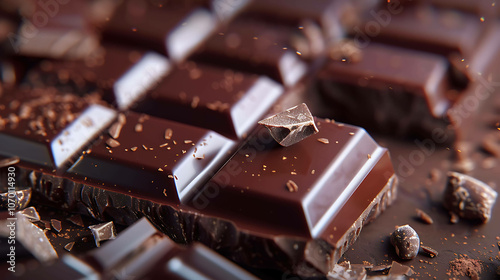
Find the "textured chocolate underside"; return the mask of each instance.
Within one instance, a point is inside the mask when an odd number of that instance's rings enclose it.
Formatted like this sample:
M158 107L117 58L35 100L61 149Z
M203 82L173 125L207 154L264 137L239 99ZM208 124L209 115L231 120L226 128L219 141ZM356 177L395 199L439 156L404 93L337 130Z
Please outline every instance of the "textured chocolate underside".
M20 179L34 189L35 199L65 210L91 216L99 220L106 221L112 220L117 224L130 225L142 217L145 216L162 231L178 243L188 243L199 241L236 262L255 267L262 268L278 269L306 277L311 277L325 275L356 240L363 226L373 220L379 215L395 200L397 192L397 178L393 175L384 187L344 235L339 240L335 247L322 239L307 239L290 236L259 236L240 229L229 221L175 208L171 206L159 204L135 197L71 181L71 180L27 169L21 169Z

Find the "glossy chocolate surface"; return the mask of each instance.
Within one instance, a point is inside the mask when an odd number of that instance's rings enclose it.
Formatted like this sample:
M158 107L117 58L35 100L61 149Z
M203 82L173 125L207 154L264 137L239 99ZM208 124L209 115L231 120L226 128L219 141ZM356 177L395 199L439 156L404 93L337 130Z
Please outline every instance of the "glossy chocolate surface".
M280 82L286 86L292 86L298 82L305 74L307 70L307 64L301 60L300 55L291 43L291 39L294 33L299 37L304 36L299 33L297 29L281 25L272 25L254 19L240 18L235 20L225 28L208 38L199 51L193 54L192 58L193 60L232 68L237 70L244 71L266 75Z
M247 134L255 125L258 120L267 112L283 92L283 87L266 77L234 71L226 68L221 68L189 62L176 67L141 101L133 107L133 111L145 112L160 117L213 130L232 138L240 138Z
M318 121L318 133L290 147L281 147L268 135L267 129L260 127L231 159L192 201L193 206L213 215L227 218L243 228L255 232L280 235L284 234L315 238L335 227L344 228L344 224L350 227L358 218L332 222L340 209L353 207L348 200L359 187L361 192L367 192L367 187L379 193L386 184L393 173L386 149L380 148L364 131L355 127ZM299 187L294 191L287 190L286 184L290 179ZM328 144L317 140L321 138L328 139ZM363 184L365 178L371 179Z
M91 183L106 189L148 199L157 202L177 203L187 197L197 186L201 182L223 163L233 142L211 131L157 118L130 112L127 115L119 136L114 140L118 143L109 145L110 135L104 135L100 140L90 147L90 151L82 155L68 171L69 176L75 177L86 182ZM171 130L171 136L166 136L166 130Z

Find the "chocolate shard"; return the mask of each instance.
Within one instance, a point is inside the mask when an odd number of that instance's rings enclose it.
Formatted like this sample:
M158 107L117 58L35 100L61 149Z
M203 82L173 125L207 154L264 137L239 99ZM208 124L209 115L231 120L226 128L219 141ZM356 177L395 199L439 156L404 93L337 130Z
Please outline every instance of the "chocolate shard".
M27 249L41 262L48 262L58 258L58 255L56 251L47 236L45 231L34 224L32 218L30 218L34 216L24 214L25 210L21 212L17 212L16 216L17 220L17 233L16 237L24 246ZM34 208L32 207L37 216L38 214Z
M497 192L485 183L470 176L455 172L448 172L448 181L443 198L443 203L446 208L460 217L465 219L478 220L484 223L488 222L491 217L491 212L497 197Z
M71 217L67 218L67 220L76 225L82 227L84 227L84 223L82 218L81 215L77 214L73 215Z
M116 237L116 230L113 222L111 221L112 222L103 223L95 225L89 226L90 231L91 230L95 240L97 248L98 247L100 247L100 242L103 241L113 239L117 238Z
M394 279L391 277L408 276L412 276L415 272L408 266L401 264L397 262L393 261L388 275L390 279Z
M31 207L25 209L23 209L25 210L18 212L28 218L30 220L34 222L36 221L40 221L40 216L36 209L37 208Z
M285 111L260 121L258 123L267 127L269 130L273 138L281 145L287 147L299 142L319 131L314 123L314 119L306 104L302 103Z
M60 232L62 229L62 224L60 220L55 219L51 219L50 222L51 225L53 229L57 231L58 232Z

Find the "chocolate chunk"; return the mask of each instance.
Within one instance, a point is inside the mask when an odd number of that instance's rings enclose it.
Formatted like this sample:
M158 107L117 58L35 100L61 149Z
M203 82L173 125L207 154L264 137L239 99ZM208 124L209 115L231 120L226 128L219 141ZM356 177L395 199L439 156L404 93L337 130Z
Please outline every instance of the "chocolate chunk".
M438 251L435 250L430 247L422 245L420 247L422 250L424 252L432 258L437 257L438 255Z
M490 186L470 176L455 172L448 172L448 180L443 198L443 204L446 208L459 216L459 217L467 219L478 220L484 223L488 222L491 217L491 212L497 197L497 192L493 190Z
M259 124L266 126L269 130L273 138L281 145L287 147L297 143L318 132L318 129L315 124L314 119L305 103L303 103L285 111L260 121Z
M60 232L62 229L62 225L60 220L55 219L51 219L50 222L51 225L53 229L57 231L58 232Z
M391 235L391 243L395 248L397 255L402 259L412 259L416 257L418 253L420 245L420 241L419 237L417 233L413 228L408 225L404 225L402 226L398 226L395 231Z
M43 262L47 262L58 258L58 255L46 234L46 231L40 228L33 223L34 219L31 217L37 217L30 214L29 213L27 217L23 212L30 208L28 208L16 214L17 222L16 224L17 228L17 233L16 237L39 261ZM38 214L33 207L33 211Z
M284 93L282 86L266 77L239 72L226 68L215 67L199 63L187 62L172 69L168 76L159 83L153 91L149 93L134 107L134 111L142 112L159 117L212 130L231 138L241 138L249 133L280 96Z
M71 251L73 248L75 244L75 242L71 242L67 243L64 247L64 250L65 248L68 252L72 252Z
M91 230L95 240L96 246L100 247L100 242L116 238L116 230L113 222L106 222L108 223L103 223L89 226L90 231Z
M416 210L418 218L424 222L424 223L429 224L433 224L433 220L428 214L421 210L417 208Z

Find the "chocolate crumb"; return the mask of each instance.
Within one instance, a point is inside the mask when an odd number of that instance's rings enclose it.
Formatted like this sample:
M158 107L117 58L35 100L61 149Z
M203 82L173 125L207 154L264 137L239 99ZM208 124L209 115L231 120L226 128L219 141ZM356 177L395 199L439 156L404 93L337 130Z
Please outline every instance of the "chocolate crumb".
M427 224L433 224L433 219L426 213L420 209L417 208L416 211L418 218L422 221Z
M449 213L450 215L450 222L453 224L455 224L459 222L459 216L453 212L450 211Z
M135 132L142 132L143 130L143 125L141 123L137 123L139 124L136 124L134 128Z
M292 180L288 180L288 182L286 184L287 190L290 192L297 192L298 190L298 185L293 181Z
M134 152L139 148L135 146L129 149L132 151Z

